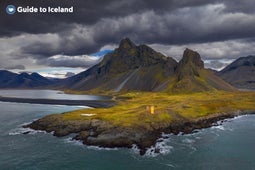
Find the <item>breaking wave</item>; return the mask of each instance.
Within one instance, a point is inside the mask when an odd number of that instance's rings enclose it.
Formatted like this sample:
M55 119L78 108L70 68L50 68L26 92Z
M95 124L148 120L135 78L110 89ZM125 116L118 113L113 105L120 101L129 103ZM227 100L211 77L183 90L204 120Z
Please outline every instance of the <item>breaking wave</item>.
M110 148L95 146L91 146L85 145L81 142L83 141L76 140L71 137L69 137L65 139L64 140L65 143L69 143L79 146L84 146L89 149L98 150L118 150L118 148Z
M26 128L20 127L21 128L17 128L12 130L7 134L12 135L19 135L28 134L33 135L39 133L45 133L45 134L48 132L39 130L34 130L30 128Z
M159 155L165 155L170 153L173 148L174 147L170 146L169 141L170 139L169 138L170 134L168 134L162 133L161 138L159 138L154 146L152 146L148 149L147 150L145 154L145 156L151 157L155 157Z

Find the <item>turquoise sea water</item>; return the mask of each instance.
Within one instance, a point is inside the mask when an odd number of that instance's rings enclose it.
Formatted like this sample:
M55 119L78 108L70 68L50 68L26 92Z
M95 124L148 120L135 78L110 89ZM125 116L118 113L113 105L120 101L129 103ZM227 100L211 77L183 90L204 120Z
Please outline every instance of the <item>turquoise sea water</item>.
M163 135L170 137L156 144L162 153L157 154L149 151L145 156L140 156L135 148L131 149L106 149L94 147L87 147L78 142L72 141L70 136L58 138L46 133L33 131L26 135L21 133L28 130L21 128L22 125L49 114L58 113L82 108L80 107L46 105L30 104L4 103L0 102L0 170L51 170L55 169L59 170L96 169L133 169L153 169L157 170L172 169L233 169L241 169L250 170L255 169L255 115L243 116L225 121L222 125L200 130L196 133L187 135Z

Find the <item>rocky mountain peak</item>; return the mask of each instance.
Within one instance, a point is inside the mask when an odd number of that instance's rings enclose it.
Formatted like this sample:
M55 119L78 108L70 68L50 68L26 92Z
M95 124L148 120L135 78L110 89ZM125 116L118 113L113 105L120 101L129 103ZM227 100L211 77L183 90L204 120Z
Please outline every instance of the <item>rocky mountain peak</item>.
M190 78L194 78L195 76L199 77L199 70L204 69L204 63L201 59L200 55L197 52L190 49L186 48L183 54L183 58L180 61L178 65L177 70L178 80L181 80L188 77Z
M195 64L193 65L199 68L204 68L204 62L202 61L200 56L198 52L197 54L197 52L190 49L186 48L183 54L183 58L181 59L180 64L183 65L190 63Z
M130 49L136 47L135 43L133 43L129 38L125 38L121 40L119 47L119 49Z

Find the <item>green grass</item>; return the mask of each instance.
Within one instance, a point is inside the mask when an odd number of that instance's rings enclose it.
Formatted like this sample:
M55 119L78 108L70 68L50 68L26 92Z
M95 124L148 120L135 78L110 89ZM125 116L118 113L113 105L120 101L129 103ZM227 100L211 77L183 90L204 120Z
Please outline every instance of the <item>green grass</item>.
M75 120L98 119L106 121L116 126L133 126L138 127L140 126L149 128L153 124L170 123L182 119L186 119L190 120L214 114L239 110L255 110L255 92L231 92L215 91L213 92L206 92L187 94L177 94L173 95L165 93L141 92L132 92L119 95L120 98L128 98L125 100L117 100L117 105L111 108L86 109L69 112L59 115L65 120ZM155 105L155 114L150 114L145 108L149 105ZM81 114L97 114L91 117L85 116L81 116Z

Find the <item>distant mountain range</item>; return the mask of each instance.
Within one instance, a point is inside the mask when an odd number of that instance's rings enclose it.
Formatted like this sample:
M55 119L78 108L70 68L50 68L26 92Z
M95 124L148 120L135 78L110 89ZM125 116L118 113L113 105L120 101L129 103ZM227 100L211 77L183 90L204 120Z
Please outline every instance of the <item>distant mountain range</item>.
M232 85L238 88L249 89L255 89L255 56L248 56L246 57L242 57L236 60L219 72L216 74L219 76L224 80L228 82Z
M54 81L46 78L36 73L29 74L24 72L19 74L14 73L4 70L0 70L0 88L16 88L20 89L35 88L48 86L52 84L53 84Z
M198 53L187 48L183 53L183 57L179 62L156 51L146 45L135 45L130 39L126 38L120 41L119 48L105 55L102 61L85 71L68 78L60 80L53 80L45 78L36 73L29 74L25 73L18 74L9 72L9 71L0 70L0 88L44 88L65 89L81 91L91 91L97 93L108 91L114 92L139 91L161 91L178 93L195 92L211 90L224 90L231 91L236 89L233 86L244 88L253 88L255 83L254 58L253 56L238 59L220 72L215 72L209 69L205 69L203 61Z

